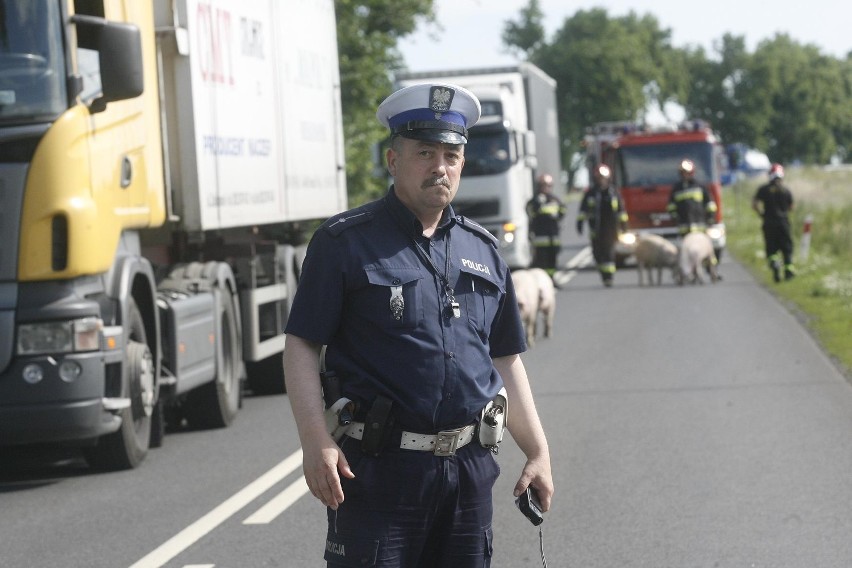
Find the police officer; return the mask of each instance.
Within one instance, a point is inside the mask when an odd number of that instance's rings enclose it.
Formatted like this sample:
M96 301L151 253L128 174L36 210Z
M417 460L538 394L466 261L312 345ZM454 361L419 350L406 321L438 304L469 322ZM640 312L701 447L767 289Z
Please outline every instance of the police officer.
M619 233L625 231L628 217L619 193L612 185L610 168L604 164L599 164L593 170L593 184L584 195L580 203L576 224L577 233L582 234L584 221L589 225L593 255L604 285L609 288L612 284L616 270L615 247Z
M533 236L534 251L533 266L544 269L552 277L555 272L558 254L561 249L561 241L560 236L561 222L565 215L567 209L561 199L553 194L553 177L549 174L542 174L537 177L536 184L536 195L527 203L526 210L530 220L530 225Z
M695 178L695 165L693 161L688 159L682 159L678 169L680 178L673 186L668 202L667 209L677 224L679 232L681 236L694 231L704 232L715 215L718 207L711 197L706 187L698 183Z
M794 204L791 191L783 184L784 170L782 164L774 163L769 170L769 182L759 187L752 201L752 208L763 218L762 229L765 242L766 256L773 274L774 282L780 282L782 266L785 280L789 280L795 276L795 269L792 261L793 245L788 214L793 208Z
M417 84L392 93L378 108L377 119L390 130L391 142L385 158L394 182L384 198L332 217L313 235L286 329L285 379L302 446L304 476L312 494L327 506L328 530L324 556L329 566L451 566L463 568L489 566L492 549L492 488L499 471L488 437L492 424L506 423L527 460L513 489L516 496L532 486L546 511L550 505L553 488L548 447L520 355L526 348L509 270L499 255L494 237L476 223L455 214L450 204L458 189L469 128L480 118L480 103L468 90L449 84ZM323 411L318 355L325 344L324 367L338 376L343 400L351 400L351 423L342 426L343 436L336 441L329 433ZM506 414L484 409L500 399L501 386L509 393Z

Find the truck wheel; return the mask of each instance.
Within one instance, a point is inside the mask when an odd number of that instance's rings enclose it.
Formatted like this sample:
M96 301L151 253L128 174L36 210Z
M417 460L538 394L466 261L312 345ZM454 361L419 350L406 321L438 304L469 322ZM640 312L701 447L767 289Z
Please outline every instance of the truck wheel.
M130 406L120 411L122 422L120 429L99 439L97 445L85 450L85 457L91 466L103 470L117 470L130 469L139 465L146 456L150 445L151 433L151 418L157 403L155 368L152 354L146 342L146 336L141 314L135 303L131 298L129 308L129 318L126 326L129 332L125 363L127 380L124 386L124 395L130 398Z
M221 330L218 339L218 350L220 354L217 360L217 369L216 380L200 387L189 393L185 407L185 416L190 426L201 429L226 427L233 421L241 405L241 339L238 332L237 310L230 292L227 288L220 288L219 300L222 305L218 307Z

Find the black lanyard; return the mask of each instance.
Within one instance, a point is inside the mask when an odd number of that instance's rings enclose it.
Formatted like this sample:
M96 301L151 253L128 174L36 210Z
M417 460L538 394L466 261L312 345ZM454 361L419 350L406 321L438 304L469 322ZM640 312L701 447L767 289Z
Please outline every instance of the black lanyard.
M438 277L442 284L448 300L448 309L454 318L460 318L461 314L459 305L454 296L454 290L450 284L449 278L450 272L451 245L450 240L451 231L448 227L445 238L446 247L445 252L445 265L443 275L428 253L418 241L416 237L411 230L407 230L404 222L395 213L388 205L388 210L402 232L410 238L415 247L415 251L421 259L434 273Z
M459 318L461 314L459 305L454 296L454 291L449 280L451 246L450 239L451 233L448 228L445 237L446 246L445 251L445 264L444 273L442 274L428 253L413 235L409 234L417 252L421 258L433 271L443 285L447 297L449 310L455 318Z

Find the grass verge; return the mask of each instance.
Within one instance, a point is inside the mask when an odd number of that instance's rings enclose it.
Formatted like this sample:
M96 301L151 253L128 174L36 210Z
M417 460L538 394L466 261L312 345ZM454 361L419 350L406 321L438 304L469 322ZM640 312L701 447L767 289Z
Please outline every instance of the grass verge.
M795 207L791 217L795 250L794 257L797 273L796 278L777 284L773 282L765 256L760 220L751 208L751 201L758 186L766 181L765 177L743 180L723 190L723 202L728 238L728 249L735 258L750 270L757 280L779 297L807 327L848 378L852 381L852 169L827 169L808 167L788 169L785 182L793 192ZM804 234L806 217L812 218L809 247Z

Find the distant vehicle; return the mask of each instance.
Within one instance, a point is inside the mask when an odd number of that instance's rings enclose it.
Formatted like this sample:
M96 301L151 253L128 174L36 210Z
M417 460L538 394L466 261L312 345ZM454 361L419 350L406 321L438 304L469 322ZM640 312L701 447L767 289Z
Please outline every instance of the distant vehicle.
M721 180L723 185L729 185L745 177L752 177L764 174L769 170L771 163L767 155L759 150L750 147L742 143L733 143L725 145L725 150L724 154L725 160L721 174Z
M532 262L532 247L529 237L529 222L525 204L532 198L535 178L538 174L551 174L556 181L561 179L561 156L556 107L556 81L529 62L512 67L475 69L397 74L400 87L426 81L445 81L470 89L479 99L482 106L482 118L470 131L470 138L465 151L465 161L459 194L452 204L456 212L471 218L493 233L499 241L500 254L511 268L527 268Z
M666 209L673 184L679 179L679 165L682 159L692 160L696 167L696 180L707 187L717 206L716 218L707 231L713 242L718 258L727 243L722 211L720 171L724 157L718 138L707 123L696 119L676 126L650 129L631 122L608 122L598 123L588 128L584 140L589 164L606 163L612 169L614 182L621 194L628 216L628 232L616 249L617 262L621 263L632 254L632 246L637 232L651 232L671 239L678 236L677 224Z

